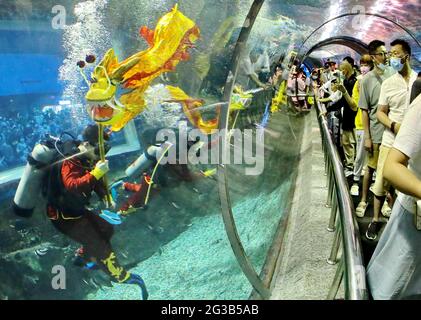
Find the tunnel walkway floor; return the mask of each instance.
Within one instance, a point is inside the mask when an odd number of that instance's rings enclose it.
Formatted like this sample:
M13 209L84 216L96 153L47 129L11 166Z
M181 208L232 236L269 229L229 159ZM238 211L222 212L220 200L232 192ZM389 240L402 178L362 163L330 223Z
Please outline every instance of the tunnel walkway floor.
M271 298L273 300L319 300L326 299L333 280L337 265L329 265L326 261L330 254L333 241L334 233L327 230L331 210L325 206L327 197L327 178L324 171L324 163L320 132L315 111L313 109L306 119L305 131L301 148L298 173L292 205L283 241L283 245L277 267ZM337 298L343 297L343 289L341 288L338 294Z
M368 204L364 217L361 218L357 217L357 221L359 226L360 236L363 252L363 258L364 264L366 268L373 253L388 221L388 218L386 218L380 213L379 221L381 225L377 237L374 241L370 240L366 237L366 232L371 221L374 215L373 208L373 200L374 196L372 192L369 190L367 202ZM359 183L360 196L352 196L353 204L356 209L360 200L362 187L362 183ZM349 178L348 183L349 188L351 188L353 181Z

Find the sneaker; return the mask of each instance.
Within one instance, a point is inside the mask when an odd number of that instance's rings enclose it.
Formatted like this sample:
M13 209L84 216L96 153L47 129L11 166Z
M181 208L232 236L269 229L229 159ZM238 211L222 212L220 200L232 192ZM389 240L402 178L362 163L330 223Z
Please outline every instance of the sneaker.
M378 234L378 232L379 222L373 221L369 224L367 231L366 232L366 238L370 240L374 240L377 238Z
M361 218L364 217L366 209L368 205L366 202L360 202L357 207L356 210L356 216Z
M353 196L359 196L359 187L357 183L354 183L351 188L350 190L350 194Z
M388 204L388 203L389 202L385 201L382 207L381 212L384 217L389 218L391 215L392 210Z

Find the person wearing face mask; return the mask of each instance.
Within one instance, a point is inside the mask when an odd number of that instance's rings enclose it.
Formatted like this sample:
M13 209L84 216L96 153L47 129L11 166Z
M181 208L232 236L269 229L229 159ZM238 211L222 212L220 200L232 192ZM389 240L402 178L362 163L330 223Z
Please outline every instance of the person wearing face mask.
M315 102L315 96L316 96L315 92L317 91L320 86L319 70L315 68L316 69L313 69L310 76L307 81L308 81L307 90L306 92L307 96L307 104L310 109L314 104Z
M336 78L324 84L320 89L319 95L323 97L323 93L328 95L327 97L318 99L319 102L325 104L326 108L328 127L332 137L333 142L338 149L338 151L341 151L340 146L340 119L339 112L334 107L342 98L342 93L338 89L338 79Z
M374 300L419 300L421 296L421 252L419 248L421 241L421 193L421 95L418 95L409 106L384 165L384 177L400 192L394 204L391 216L381 236L367 267L367 283Z
M329 59L328 59L325 64L324 67L324 71L321 76L321 81L324 83L326 83L334 79L335 78L333 74L335 72L336 68L336 63L333 61Z
M357 82L353 67L348 61L343 61L340 65L339 70L336 72L339 80L338 89L342 94L342 98L333 106L342 113L341 120L341 143L343 154L345 176L350 177L353 173L355 154L355 137L354 133L355 123L355 118L357 111L357 107L352 98L353 90L356 80Z
M320 74L320 70L319 70L315 68L315 69L312 70L311 77L311 86L313 87L315 86L319 87L321 84Z
M380 149L375 182L373 187L374 199L374 216L365 236L371 240L376 239L379 228L379 216L381 207L383 204L382 212L384 216L389 217L391 210L388 206L385 200L386 194L389 189L389 183L383 177L383 170L384 164L395 139L396 134L398 133L405 114L410 103L410 92L414 82L417 78L417 73L411 69L410 63L411 49L408 42L399 38L391 42L390 62L391 66L397 73L384 81L381 87L381 91L377 111L377 117L379 121L385 128L382 138Z
M369 55L367 53L361 57L360 64L360 69L361 73L358 77L353 89L352 99L354 103L353 108L357 108L357 114L355 118L355 127L356 151L356 155L354 163L353 180L353 184L351 187L350 192L352 196L359 196L359 183L363 168L365 163L366 157L366 151L364 147L364 129L362 117L362 110L358 106L359 99L360 93L360 86L362 78L365 75L373 68L373 64Z
M378 40L374 40L368 44L369 55L375 67L361 79L360 96L358 106L362 111L363 124L364 128L364 146L367 151L367 165L363 180L363 186L360 201L356 209L356 215L363 218L368 205L367 201L369 188L373 174L377 167L379 152L379 147L381 143L384 129L383 125L377 120L377 107L379 99L381 86L384 81L395 73L393 69L387 66L388 62L388 54L384 42Z

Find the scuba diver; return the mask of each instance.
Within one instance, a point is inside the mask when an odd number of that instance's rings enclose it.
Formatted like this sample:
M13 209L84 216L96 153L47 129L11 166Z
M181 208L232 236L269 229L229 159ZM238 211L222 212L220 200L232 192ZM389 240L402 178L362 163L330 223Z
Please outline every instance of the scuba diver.
M129 214L137 209L146 209L150 194L155 174L162 159L168 152L168 150L172 147L172 143L166 142L162 144L152 145L147 148L142 155L135 160L125 171L126 178L133 178L138 175L140 175L141 183L131 183L120 180L111 185L111 192L113 200L117 202L118 196L117 190L120 186L123 190L132 192L132 194L127 201L126 201L118 208L118 214L125 215ZM154 167L153 171L150 176L147 172L153 165Z
M127 284L136 284L140 286L144 300L148 299L148 293L144 282L140 275L129 273L120 265L110 243L114 231L112 225L90 208L88 208L91 195L94 191L102 200L107 196L107 189L102 179L109 170L108 160L100 161L98 141L99 134L97 125L88 125L82 133L83 141L71 140L61 143L58 149L58 138L54 143L57 154L53 160L42 178L42 182L38 182L42 188L43 194L47 200L47 215L54 227L60 232L83 246L79 251L88 268L96 265L110 276L114 282ZM31 180L34 181L34 176L24 174L14 200L15 213L20 214L24 212L28 213L29 201L28 193L24 192L26 185L30 185ZM32 171L36 173L36 162L43 158L33 152L28 158L27 168L33 166ZM109 140L109 135L104 132L104 140ZM106 152L110 149L107 142L105 144ZM34 149L39 148L38 144ZM38 164L38 169L42 168Z
M151 194L154 190L153 186L156 183L163 187L167 187L171 182L171 176L175 177L175 183L182 181L192 182L196 179L206 177L211 177L215 172L215 170L206 170L199 175L190 171L187 164L179 163L179 155L176 150L177 163L165 164L161 163L163 157L168 155L169 150L177 149L175 145L168 141L161 143L150 144L145 150L132 164L128 166L125 172L126 176L111 185L111 191L114 202L118 197L118 189L133 192L129 199L119 206L118 213L122 215L126 215L138 209L146 209ZM187 152L195 153L199 157L201 149L205 143L198 139L195 141L188 141L187 146ZM140 183L134 183L124 182L123 179L133 179L140 176ZM174 202L172 206L178 207Z

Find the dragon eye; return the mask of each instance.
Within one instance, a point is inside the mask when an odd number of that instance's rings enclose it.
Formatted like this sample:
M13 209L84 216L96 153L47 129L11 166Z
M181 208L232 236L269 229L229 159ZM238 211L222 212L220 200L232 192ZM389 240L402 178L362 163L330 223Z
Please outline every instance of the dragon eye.
M86 62L89 63L93 63L97 60L96 59L95 55L87 55L85 59Z
M85 63L85 62L81 60L82 61L78 61L77 64L77 66L82 69L83 68L84 68L86 64Z

